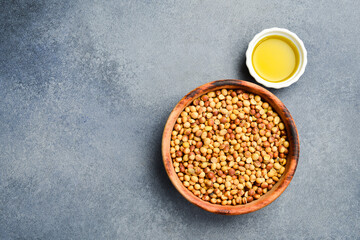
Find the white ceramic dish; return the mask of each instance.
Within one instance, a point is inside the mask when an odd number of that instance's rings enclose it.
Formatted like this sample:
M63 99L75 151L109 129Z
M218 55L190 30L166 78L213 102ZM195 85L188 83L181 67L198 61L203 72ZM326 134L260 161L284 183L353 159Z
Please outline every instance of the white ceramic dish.
M280 28L269 28L271 29L266 29L256 35L249 44L248 48L246 52L246 64L248 68L250 73L255 79L259 83L267 87L279 89L280 88L287 87L296 82L304 72L307 64L307 52L303 43L301 39L294 33L286 29ZM293 42L297 48L299 53L299 65L297 70L294 75L290 78L284 81L276 83L267 81L260 77L256 72L253 66L252 61L252 56L254 48L259 41L265 37L271 36L272 35L279 35L287 38Z

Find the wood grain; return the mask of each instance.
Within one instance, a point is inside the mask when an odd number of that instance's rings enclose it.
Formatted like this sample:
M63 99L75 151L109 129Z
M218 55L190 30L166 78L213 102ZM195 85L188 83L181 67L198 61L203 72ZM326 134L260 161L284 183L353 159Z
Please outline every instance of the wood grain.
M162 141L162 155L165 168L168 175L175 188L189 201L195 205L207 211L219 214L232 215L246 214L260 209L268 205L281 195L284 190L286 189L293 177L298 163L300 148L298 134L295 123L288 110L278 98L266 89L258 85L245 81L233 79L226 79L211 82L203 85L193 90L180 100L171 113L165 126ZM273 109L277 112L284 123L289 143L290 144L286 167L284 174L269 192L265 194L259 199L245 205L229 206L231 205L224 206L204 201L197 197L184 186L178 177L174 169L170 153L170 146L171 134L175 123L178 117L185 107L192 103L194 99L208 92L217 90L222 88L231 89L241 89L247 92L256 94L260 96L273 107Z

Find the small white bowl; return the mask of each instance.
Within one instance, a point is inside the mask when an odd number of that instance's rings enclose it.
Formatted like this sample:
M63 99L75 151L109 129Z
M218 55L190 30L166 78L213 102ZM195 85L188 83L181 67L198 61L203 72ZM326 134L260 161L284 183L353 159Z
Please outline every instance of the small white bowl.
M267 87L271 88L275 88L277 89L290 86L292 84L297 81L304 72L307 64L307 52L303 43L301 39L294 33L286 29L280 28L269 28L271 29L266 29L256 35L249 44L248 48L246 52L246 64L248 68L250 73L255 79L259 83ZM285 37L293 42L297 48L299 53L299 65L297 70L293 76L286 80L281 82L270 82L260 77L256 72L253 66L252 61L252 57L254 48L259 41L265 37L271 36L272 35L279 35Z

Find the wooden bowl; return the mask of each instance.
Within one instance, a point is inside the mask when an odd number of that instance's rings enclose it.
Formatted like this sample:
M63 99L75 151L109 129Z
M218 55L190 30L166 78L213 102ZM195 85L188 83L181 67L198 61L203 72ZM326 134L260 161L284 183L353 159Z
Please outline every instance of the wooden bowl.
M177 190L189 201L195 205L207 211L219 214L232 215L246 214L260 209L266 206L279 197L289 184L295 172L298 162L300 146L296 126L289 112L282 102L274 95L264 88L252 83L240 80L229 79L212 82L205 84L195 89L186 95L175 107L171 113L165 126L162 141L162 155L166 171L171 181ZM170 144L172 131L178 117L185 107L192 103L194 99L208 92L224 88L229 89L240 89L250 93L256 94L269 103L278 114L284 123L289 143L289 152L287 157L286 170L280 179L271 190L256 200L244 205L238 205L234 206L228 205L223 206L205 201L197 197L184 186L178 177L175 171L170 153Z

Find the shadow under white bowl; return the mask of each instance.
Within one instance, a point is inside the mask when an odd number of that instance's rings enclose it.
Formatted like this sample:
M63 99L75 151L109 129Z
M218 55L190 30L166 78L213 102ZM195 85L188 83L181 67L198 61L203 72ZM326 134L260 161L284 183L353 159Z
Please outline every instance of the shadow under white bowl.
M248 48L246 52L246 64L248 68L250 73L255 79L259 83L267 87L272 88L281 89L279 88L287 87L296 82L301 76L304 72L307 64L307 52L303 43L301 39L294 33L286 29L280 28L269 28L271 29L266 29L256 35L249 44ZM258 42L264 38L273 35L277 35L282 36L290 40L294 43L298 50L299 54L299 64L297 69L295 73L288 79L284 81L278 82L270 82L260 77L256 72L253 66L252 59L253 52L255 47Z

